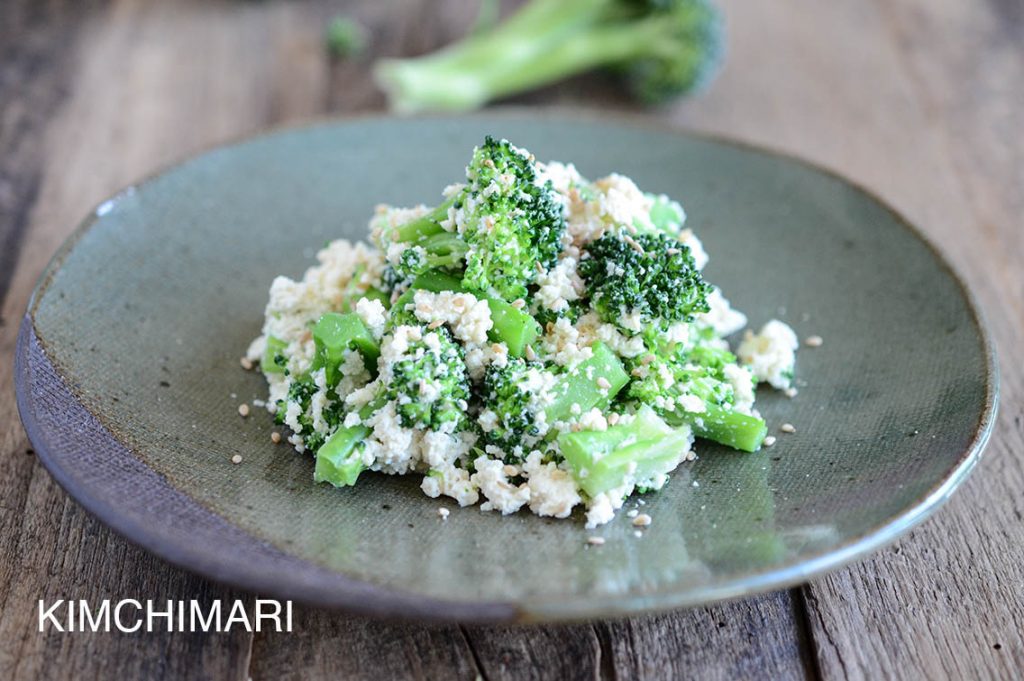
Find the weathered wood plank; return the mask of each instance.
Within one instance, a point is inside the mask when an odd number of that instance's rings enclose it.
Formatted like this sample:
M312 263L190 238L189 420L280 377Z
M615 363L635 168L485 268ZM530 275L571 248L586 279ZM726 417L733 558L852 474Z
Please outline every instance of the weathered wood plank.
M249 673L252 679L343 679L355 681L382 679L447 679L472 681L482 676L466 640L457 624L447 626L389 623L307 609L297 609L295 615L296 632L290 633L265 633L256 636L253 646L252 662Z
M1024 253L1020 223L1024 182L1024 153L1019 138L1024 108L1020 15L1006 3L919 2L907 3L792 3L791 10L729 1L732 57L722 79L706 98L676 108L677 121L792 151L837 169L880 193L928 231L965 275L987 310L993 333L1003 349L1003 406L997 430L981 467L945 509L899 544L849 569L819 580L806 589L809 618L822 673L827 677L972 678L1012 676L1024 664L1022 584L1024 471L1017 454L1024 448L1021 430L1022 373L1012 354L1021 341L1024 312L1019 274Z
M802 656L801 642L796 635L799 616L788 593L778 592L733 603L616 621L556 627L471 627L465 630L485 677L491 681L528 679L541 680L616 678L639 679L690 678L735 680L748 678L801 679L814 676L813 664Z

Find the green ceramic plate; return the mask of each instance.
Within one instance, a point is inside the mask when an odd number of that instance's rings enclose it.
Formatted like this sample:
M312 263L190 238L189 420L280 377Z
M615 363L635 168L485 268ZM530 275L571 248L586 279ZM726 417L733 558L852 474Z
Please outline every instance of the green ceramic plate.
M470 620L543 620L615 615L696 604L789 585L861 556L909 529L946 499L976 462L992 425L998 384L992 350L970 296L942 258L898 214L852 183L799 161L729 142L685 134L637 121L615 121L574 113L519 110L451 118L354 120L285 131L212 151L137 185L102 204L57 256L42 279L24 322L18 355L19 402L28 431L45 465L77 500L117 530L172 562L243 588L361 612ZM757 403L774 431L785 421L798 429L761 453L745 455L702 443L697 463L682 466L664 492L646 498L653 525L638 539L625 515L594 533L581 520L553 521L522 513L508 518L423 497L415 480L366 475L355 490L313 485L311 460L270 442L271 417L261 411L242 420L237 404L266 395L262 376L240 370L238 359L259 330L269 285L275 274L300 275L326 239L362 236L375 204L433 202L441 187L459 177L469 149L487 134L507 137L543 158L570 160L588 177L623 171L646 189L680 198L712 257L706 273L757 326L774 316L790 321L800 336L821 335L825 345L799 352L800 394L793 400L763 389ZM607 538L600 548L585 544L592 533ZM437 515L442 503L454 509L446 522Z

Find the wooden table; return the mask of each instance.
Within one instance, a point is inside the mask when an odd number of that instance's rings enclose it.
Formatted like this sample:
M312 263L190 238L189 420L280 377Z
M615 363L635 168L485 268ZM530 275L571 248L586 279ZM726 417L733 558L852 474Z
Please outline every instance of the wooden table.
M109 532L68 498L36 461L16 415L11 376L16 330L32 287L48 257L97 201L143 174L209 146L283 122L383 108L364 62L332 61L323 50L323 28L341 2L157 2L153 0L10 0L0 5L0 469L0 678L422 678L426 679L839 677L984 678L1020 675L1024 666L1024 420L1024 367L1024 9L1014 1L888 0L725 2L730 24L730 60L708 94L650 115L802 155L869 186L911 217L942 247L982 301L1002 357L1002 404L997 429L979 469L946 507L912 534L867 560L799 588L685 612L564 627L502 628L392 624L309 610L298 611L293 634L39 634L36 628L38 598L250 598L171 567ZM363 0L347 8L375 31L375 54L414 54L459 36L473 19L475 1L385 3ZM519 100L629 109L606 79L591 76Z

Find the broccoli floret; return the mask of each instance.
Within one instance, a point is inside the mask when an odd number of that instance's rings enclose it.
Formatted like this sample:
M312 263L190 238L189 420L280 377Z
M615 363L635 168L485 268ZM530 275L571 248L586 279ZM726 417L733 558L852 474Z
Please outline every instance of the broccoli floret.
M418 340L411 340L406 351L390 367L391 374L385 388L387 399L395 401L402 425L406 427L456 432L466 428L468 421L466 416L470 387L462 348L451 336L445 326L432 330L421 327Z
M629 379L619 359L603 344L597 343L592 347L593 355L571 370L555 373L539 364L512 357L504 367L490 365L484 379L484 412L481 417L485 441L504 450L507 460L516 460L557 422L570 420L595 407L607 407Z
M399 111L434 110L464 110L479 107L491 100L538 87L594 68L611 67L622 75L633 94L644 102L659 102L699 89L714 76L721 61L723 42L722 20L712 0L530 0L498 27L474 34L436 53L413 59L384 60L375 67L375 79L388 94L392 107Z
M480 293L492 293L509 302L526 296L528 286L536 276L538 267L547 268L554 265L561 250L565 224L563 208L550 182L539 184L534 157L506 141L488 137L474 152L466 171L466 185L451 194L444 203L424 215L381 236L380 248L390 253L396 244L405 248L391 258L390 271L385 274L385 285L390 291L403 290L418 276L433 270L447 271L460 278L462 289ZM455 225L442 226L450 214L454 217Z
M536 362L529 362L520 358L512 358L504 365L490 364L483 379L483 397L486 408L495 414L493 427L485 428L483 433L485 442L496 446L509 453L518 448L521 453L523 445L530 446L542 433L534 412L538 397L531 389L531 385L537 385L532 389L536 390L547 383L543 364Z
M694 314L710 310L706 298L712 289L702 278L687 247L666 235L657 233L639 234L634 237L620 231L607 233L587 247L586 253L579 266L579 271L585 280L591 304L602 320L632 331L655 326L664 329L677 322L693 321ZM624 320L638 314L639 324L624 325Z

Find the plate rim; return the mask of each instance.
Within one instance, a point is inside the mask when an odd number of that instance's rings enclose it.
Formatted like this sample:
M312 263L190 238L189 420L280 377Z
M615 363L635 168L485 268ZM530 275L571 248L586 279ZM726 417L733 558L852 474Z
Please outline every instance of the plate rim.
M78 504L120 535L179 568L250 592L281 595L297 602L366 615L463 622L554 622L625 616L690 607L791 587L849 564L896 541L937 511L975 468L993 432L998 411L1000 378L996 351L982 306L943 251L899 210L864 185L829 168L786 151L714 133L696 131L638 113L607 113L579 107L506 106L458 115L432 114L397 116L376 113L318 118L268 128L212 145L161 167L96 204L49 260L31 294L16 341L14 382L18 412L30 441L47 471ZM325 599L320 587L290 588L288 584L243 570L230 570L231 561L216 567L198 559L188 547L165 541L121 516L103 497L103 484L81 484L49 445L29 391L31 385L30 344L34 340L70 398L84 409L125 454L139 459L99 418L85 407L47 351L45 342L36 333L34 316L41 298L63 261L100 217L106 206L199 157L283 133L309 131L369 121L502 118L534 118L542 121L571 119L634 128L665 135L699 140L786 160L846 185L884 209L897 224L922 243L960 290L982 343L986 364L984 404L969 442L947 473L900 513L823 553L786 566L696 589L622 594L580 599L505 601L456 601L405 591L398 587L371 583L329 569L337 577L332 599ZM172 486L192 503L214 514L184 490ZM285 554L312 567L324 568L290 554ZM265 542L237 528L255 542ZM158 471L142 464L153 474L162 478ZM236 528L226 517L216 515Z

